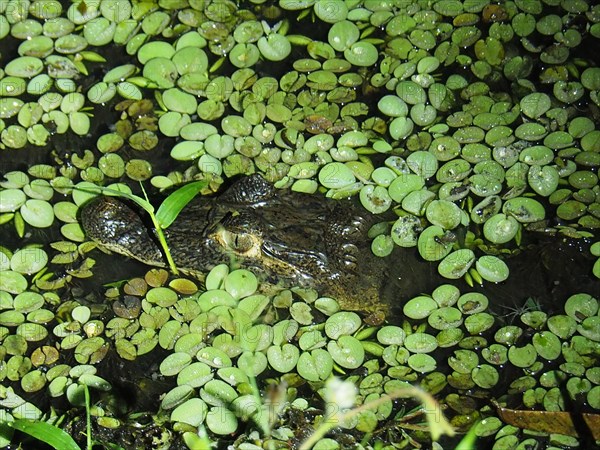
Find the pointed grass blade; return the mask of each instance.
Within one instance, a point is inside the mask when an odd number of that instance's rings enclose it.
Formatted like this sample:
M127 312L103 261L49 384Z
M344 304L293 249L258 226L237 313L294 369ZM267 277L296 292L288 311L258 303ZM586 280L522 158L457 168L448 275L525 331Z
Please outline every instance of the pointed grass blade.
M58 450L82 450L69 434L57 427L48 423L40 421L34 421L23 419L18 419L8 424L13 428L25 433L45 443Z
M203 189L208 185L208 181L202 180L186 184L169 195L161 204L156 214L157 220L163 230L169 227L177 217L183 208Z

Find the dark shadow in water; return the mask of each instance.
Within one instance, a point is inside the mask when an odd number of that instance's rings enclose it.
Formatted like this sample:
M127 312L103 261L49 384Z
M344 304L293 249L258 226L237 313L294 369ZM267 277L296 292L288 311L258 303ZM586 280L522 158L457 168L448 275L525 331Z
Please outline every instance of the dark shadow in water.
M384 288L383 298L389 298L392 305L392 323L403 319L402 307L410 299L421 294L429 295L438 286L445 283L455 285L462 293L475 291L485 294L489 301L489 312L508 322L519 316L527 300L531 298L540 309L549 314L564 314L563 305L570 296L577 293L587 293L596 297L600 296L600 281L591 274L594 259L589 252L589 243L557 237L545 236L537 238L524 250L513 256L502 258L507 264L510 270L509 278L505 282L497 283L484 282L483 286L475 285L471 288L463 279L449 280L440 276L437 270L437 262L427 263L419 257L416 249L400 249L392 256L396 262L390 268L393 273L390 277L390 281Z

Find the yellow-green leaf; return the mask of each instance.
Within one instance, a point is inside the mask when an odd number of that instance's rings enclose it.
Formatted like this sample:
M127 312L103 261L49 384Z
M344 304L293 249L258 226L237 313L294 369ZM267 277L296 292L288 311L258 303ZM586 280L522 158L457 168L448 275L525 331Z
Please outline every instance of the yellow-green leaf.
M168 228L173 222L185 206L203 189L208 185L207 181L202 180L187 184L178 189L167 197L162 203L158 209L156 217L162 229Z

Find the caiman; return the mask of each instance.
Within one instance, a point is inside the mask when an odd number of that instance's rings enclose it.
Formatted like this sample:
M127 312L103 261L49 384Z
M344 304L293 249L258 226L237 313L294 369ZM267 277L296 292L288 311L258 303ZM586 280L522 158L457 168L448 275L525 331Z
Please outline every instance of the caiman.
M382 298L389 289L383 289L388 276L388 261L373 255L367 233L377 218L351 200L338 200L276 188L257 174L239 180L223 193L215 197L198 196L184 208L171 226L165 230L166 239L175 264L182 272L200 278L213 267L222 263L251 270L264 282L270 285L285 287L297 286L316 289L320 295L336 298L344 309L372 312L384 310L390 299ZM137 211L125 202L110 196L100 196L85 205L81 213L81 222L86 235L106 249L129 256L152 266L166 267L166 261L154 234Z

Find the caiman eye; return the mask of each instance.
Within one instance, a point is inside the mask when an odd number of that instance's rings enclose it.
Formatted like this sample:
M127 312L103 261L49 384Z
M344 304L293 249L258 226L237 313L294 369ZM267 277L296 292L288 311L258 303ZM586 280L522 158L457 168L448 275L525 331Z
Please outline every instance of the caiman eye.
M252 249L254 243L254 239L250 234L244 233L236 233L225 230L224 233L224 240L227 246L236 252L245 253Z
M235 236L235 240L234 238L235 245L235 249L239 251L244 252L249 251L253 244L253 238L249 235L244 233L240 234L235 234L234 232Z

